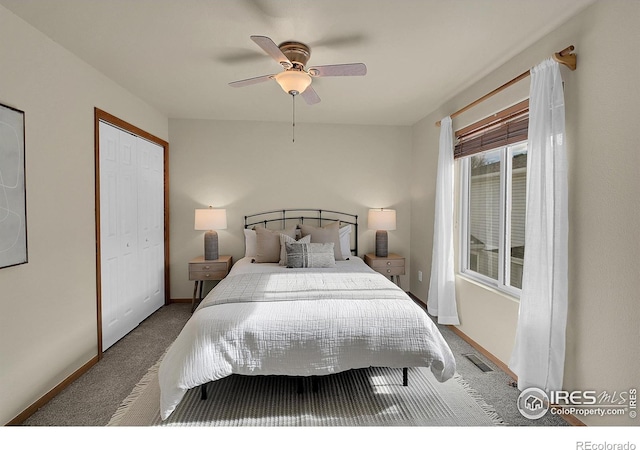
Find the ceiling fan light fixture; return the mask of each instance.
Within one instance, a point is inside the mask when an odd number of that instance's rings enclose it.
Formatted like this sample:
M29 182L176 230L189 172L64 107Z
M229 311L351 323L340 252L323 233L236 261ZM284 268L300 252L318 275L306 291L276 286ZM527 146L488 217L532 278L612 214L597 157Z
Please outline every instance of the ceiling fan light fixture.
M298 70L289 70L278 73L274 77L276 81L286 93L294 95L303 93L311 83L311 77L306 72Z

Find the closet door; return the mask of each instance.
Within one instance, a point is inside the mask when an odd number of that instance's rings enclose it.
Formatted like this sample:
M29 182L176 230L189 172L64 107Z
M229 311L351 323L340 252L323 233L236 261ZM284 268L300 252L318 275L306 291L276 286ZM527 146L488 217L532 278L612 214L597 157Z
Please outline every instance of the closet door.
M105 123L100 122L100 230L102 347L104 351L136 327L139 323L164 304L164 148Z
M100 158L101 264L101 287L103 350L111 346L139 323L134 298L137 293L136 283L138 242L137 237L137 188L136 137L101 122L100 127Z
M103 348L107 348L115 342L115 336L120 335L121 323L119 309L123 297L119 294L119 245L117 201L119 154L119 131L100 122L99 134L100 138L99 164L100 170L100 258L101 272L100 276L102 332Z
M138 227L139 247L141 295L141 308L140 321L149 316L164 304L164 148L158 145L143 139L139 139L137 147L138 153Z

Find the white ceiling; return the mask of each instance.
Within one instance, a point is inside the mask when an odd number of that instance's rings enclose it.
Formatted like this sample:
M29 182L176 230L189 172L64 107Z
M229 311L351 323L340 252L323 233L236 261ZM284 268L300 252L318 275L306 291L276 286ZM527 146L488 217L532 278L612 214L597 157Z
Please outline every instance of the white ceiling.
M227 82L279 72L280 66L249 39L251 34L266 35L275 41L298 40L311 46L310 65L364 62L369 72L363 77L315 78L312 84L323 101L310 107L300 98L296 99L297 122L411 125L427 115L449 98L496 68L581 10L594 0L76 0L0 0L1 4L97 69L171 118L291 121L291 98L273 81L241 88L230 88Z

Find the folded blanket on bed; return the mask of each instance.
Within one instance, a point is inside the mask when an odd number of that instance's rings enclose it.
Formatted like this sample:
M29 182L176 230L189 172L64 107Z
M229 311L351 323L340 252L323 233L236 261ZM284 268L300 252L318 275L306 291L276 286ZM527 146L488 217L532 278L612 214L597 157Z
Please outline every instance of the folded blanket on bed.
M214 291L206 297L199 309L207 307L226 303L327 300L356 300L397 299L401 290L384 277L377 273L338 273L316 272L307 273L291 272L289 273L258 273L240 274L228 277L220 282Z

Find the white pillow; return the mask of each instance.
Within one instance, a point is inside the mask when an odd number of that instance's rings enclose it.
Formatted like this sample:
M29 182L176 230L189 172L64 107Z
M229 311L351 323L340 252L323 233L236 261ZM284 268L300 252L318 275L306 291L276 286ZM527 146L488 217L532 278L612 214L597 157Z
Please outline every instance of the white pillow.
M352 229L351 225L347 225L340 228L339 233L340 247L341 253L344 259L347 260L352 256L351 249L351 229Z
M311 243L311 235L308 235L297 240L296 239L284 234L280 234L280 240L281 248L279 265L283 266L287 266L287 259L286 244L297 243Z
M257 238L255 230L249 229L244 229L245 243L245 257L256 257L257 253Z

